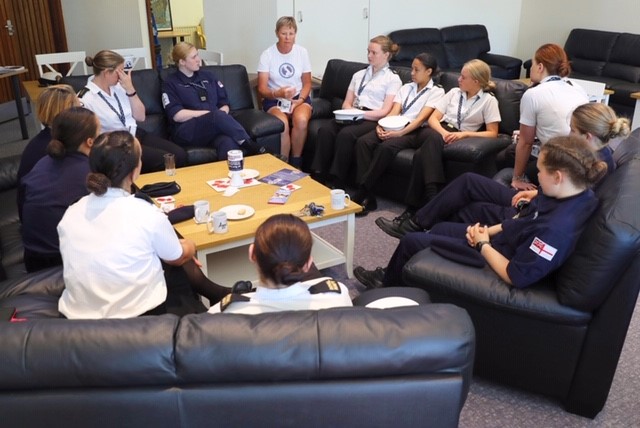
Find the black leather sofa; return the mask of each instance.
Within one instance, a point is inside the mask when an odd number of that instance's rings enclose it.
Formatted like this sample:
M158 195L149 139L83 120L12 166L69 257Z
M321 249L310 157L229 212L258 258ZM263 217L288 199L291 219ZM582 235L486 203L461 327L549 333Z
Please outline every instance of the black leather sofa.
M572 29L568 37L564 47L571 61L572 70L571 77L605 83L607 88L615 91L610 97L609 105L619 114L632 118L636 100L630 98L631 93L640 92L640 35L636 34L584 29ZM524 66L528 78L530 72L531 60L526 60Z
M25 275L26 271L23 261L23 248L21 230L20 232L21 224L19 220L17 204L17 191L18 183L17 174L20 161L20 155L16 155L10 157L0 158L0 202L0 246L0 288L3 281Z
M390 32L389 36L400 48L399 53L391 60L391 65L410 67L414 57L421 52L427 52L435 56L441 69L445 71L460 71L464 63L472 59L480 59L484 61L491 67L493 77L507 79L516 79L520 78L522 63L520 59L508 56L489 53L490 45L488 34L485 25L459 25L441 28L426 28L406 29Z
M213 71L224 84L229 98L230 114L240 122L250 136L260 145L265 147L272 153L280 153L280 134L284 129L283 123L273 116L254 108L252 94L246 69L243 65L217 65L215 66L204 66L203 69ZM161 79L176 70L173 67L159 71L152 69L136 70L132 71L132 79L137 92L146 108L146 119L138 125L148 132L170 139L168 124L162 102ZM188 156L188 163L193 165L217 160L215 150L210 148L195 148L191 147L186 149ZM62 83L70 84L77 92L86 85L88 76L67 76L62 79Z
M636 130L614 153L619 167L596 189L600 204L568 261L553 275L526 289L514 289L508 286L488 267L481 269L464 266L445 259L428 249L416 254L405 267L403 274L406 284L427 290L432 301L452 303L467 309L474 323L477 337L475 371L478 375L559 399L568 411L594 418L605 404L640 289L640 212L637 206L640 177L640 130Z
M509 80L493 79L498 84L494 94L498 100L502 120L497 138L468 138L445 147L443 156L446 178L450 181L465 172L474 172L490 177L496 174L495 155L510 144L512 132L519 128L519 112L520 100L527 87L523 82ZM303 154L304 161L303 168L308 171L314 155L318 130L333 119L333 110L340 109L353 73L367 66L365 63L344 61L339 59L332 59L327 63L318 97L313 98L313 115L308 127L308 135ZM376 191L382 195L404 203L405 191L408 185L415 149L406 149L399 152L391 166L380 181ZM437 79L446 91L458 85L457 80L459 72L443 72ZM404 83L410 82L410 70L405 67L393 67L398 73Z
M16 306L22 322L0 322L0 406L4 425L19 427L172 427L361 427L417 426L456 427L469 388L474 354L474 328L465 311L452 305L431 304L382 310L362 307L278 313L250 316L229 314L173 316L169 315L110 320L70 320L49 318L57 315L57 301L63 287L61 267L30 275L0 290L0 306Z

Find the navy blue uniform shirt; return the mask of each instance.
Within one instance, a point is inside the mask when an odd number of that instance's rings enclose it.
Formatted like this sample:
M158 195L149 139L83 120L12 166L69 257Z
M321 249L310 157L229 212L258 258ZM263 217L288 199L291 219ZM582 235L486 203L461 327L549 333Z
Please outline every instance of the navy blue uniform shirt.
M198 70L191 77L187 77L181 71L177 71L169 76L163 83L163 103L165 111L171 123L176 123L172 120L176 113L183 109L196 110L204 110L213 111L229 103L225 87L215 74L205 70Z

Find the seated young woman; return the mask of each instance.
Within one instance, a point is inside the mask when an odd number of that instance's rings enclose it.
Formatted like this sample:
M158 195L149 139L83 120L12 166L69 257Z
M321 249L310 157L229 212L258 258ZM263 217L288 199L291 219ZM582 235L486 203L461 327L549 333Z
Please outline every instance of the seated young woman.
M492 224L514 216L539 193L537 189L521 191L505 186L494 180L474 173L466 173L456 178L441 192L412 216L399 216L392 220L380 217L375 222L383 231L391 236L400 238L409 232L431 229L435 224L445 221ZM570 125L571 133L585 138L597 151L600 159L607 163L609 173L616 169L609 144L610 140L628 136L630 132L630 123L627 118L617 117L613 109L603 103L586 103L576 108L571 115Z
M380 177L392 162L398 152L406 148L418 148L423 141L426 121L434 110L435 104L444 94L444 90L439 86L434 85L432 77L437 71L438 66L435 57L427 53L421 53L416 56L412 62L411 73L412 82L407 84L403 85L395 97L393 105L387 117L399 116L409 121L403 129L387 131L379 125L372 131L358 138L356 145L357 181L360 187L353 199L357 203L363 206L363 211L355 215L362 216L377 208L377 202L373 190Z
M429 128L424 136L425 140L415 154L412 164L411 176L406 198L407 205L411 208L421 206L436 195L445 181L445 176L442 155L445 146L470 137L496 137L501 119L497 99L489 92L495 88L495 83L491 81L491 71L489 66L481 60L474 59L464 64L458 79L459 87L451 89L436 105L434 111L428 119Z
M166 215L151 202L132 194L132 185L139 175L142 166L141 155L142 150L138 141L128 131L115 131L98 136L91 151L89 161L91 171L86 180L86 186L91 193L69 207L58 225L65 288L58 304L59 311L68 318L98 319L103 318L125 318L166 313L169 309L167 302L172 293L181 291L184 282L193 290L215 303L228 293L228 289L213 283L206 278L194 260L195 248L193 241L178 238ZM176 284L164 278L176 278L173 267L180 267L182 283Z
M176 71L168 76L162 86L163 105L171 126L172 138L182 146L211 147L216 149L218 160L226 160L229 150L242 150L245 155L258 153L260 149L239 122L229 114L230 109L227 93L223 83L214 73L201 69L201 60L195 46L187 42L180 42L173 47L172 58L177 67Z
M314 263L311 254L313 240L307 224L298 217L290 214L280 214L270 217L256 229L254 243L249 246L249 258L257 267L260 277L260 282L255 292L243 294L230 294L218 304L211 307L208 313L231 313L254 314L291 310L300 310L319 309L343 306L353 306L346 286L328 277L319 276L312 279L307 279Z
M350 124L340 124L334 120L322 127L318 131L314 160L311 168L317 174L316 179L332 187L343 187L350 171L356 140L361 136L375 129L377 121L388 114L392 107L396 95L402 84L398 75L389 68L389 59L400 49L389 37L380 35L370 40L367 51L368 67L355 73L352 77L342 106L344 110L354 108L363 111L363 120Z
M367 271L360 267L354 269L355 276L368 287L403 285L402 270L411 257L426 247L445 247L464 258L471 259L468 264L479 265L488 264L505 283L516 288L524 288L530 286L559 268L572 252L588 220L597 207L598 201L591 187L606 174L607 164L600 160L587 140L578 136L555 137L543 145L537 162L539 183L542 191L530 204L526 212L522 212L515 218L511 218L490 226L464 223L438 223L428 232L409 233L402 238L386 269L378 268L373 271ZM471 248L475 248L477 252L468 253Z
M20 192L25 198L19 202L19 210L22 214L22 233L24 249L24 260L27 271L31 272L62 264L59 246L58 234L56 229L68 206L87 194L85 179L90 170L88 157L92 146L100 130L100 122L94 113L82 107L73 107L59 113L53 121L50 141L47 147L48 156L41 158L30 171L20 181Z

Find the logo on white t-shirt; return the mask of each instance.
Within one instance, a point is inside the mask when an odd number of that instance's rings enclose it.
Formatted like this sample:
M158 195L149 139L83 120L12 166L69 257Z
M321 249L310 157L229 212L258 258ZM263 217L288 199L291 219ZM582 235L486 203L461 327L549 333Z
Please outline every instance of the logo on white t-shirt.
M283 63L279 68L279 73L282 77L287 79L292 77L295 73L295 68L292 64L288 63Z

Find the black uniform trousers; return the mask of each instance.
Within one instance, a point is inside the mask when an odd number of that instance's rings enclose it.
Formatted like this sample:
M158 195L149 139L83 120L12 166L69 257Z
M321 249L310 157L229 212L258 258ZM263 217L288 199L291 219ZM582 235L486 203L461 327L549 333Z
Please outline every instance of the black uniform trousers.
M345 125L341 125L333 121L319 129L316 143L314 160L312 166L313 170L324 174L328 173L336 177L343 182L347 181L352 161L353 161L354 147L358 138L371 131L376 128L376 122L367 120L363 120L354 124Z
M430 128L426 128L423 134L423 142L421 146L414 155L412 166L411 175L406 197L406 203L410 206L417 207L422 206L425 200L425 188L431 184L442 184L446 182L444 169L443 152L445 143L441 135L436 131Z
M249 135L236 119L220 110L215 110L201 116L193 118L184 122L174 125L173 135L176 142L184 146L211 147L216 149L218 160L227 160L227 151L241 149L239 141L251 139Z
M377 135L375 129L364 135L357 140L356 147L357 177L357 183L363 186L369 191L373 190L380 177L388 168L399 152L404 149L411 148L416 148L420 146L424 138L424 133L427 128L420 128L406 135L386 140L380 140Z
M142 173L152 172L164 170L164 155L172 152L175 156L175 163L177 168L187 165L187 156L186 152L183 148L176 144L159 136L149 133L139 127L136 129L136 137L139 141L142 147Z

